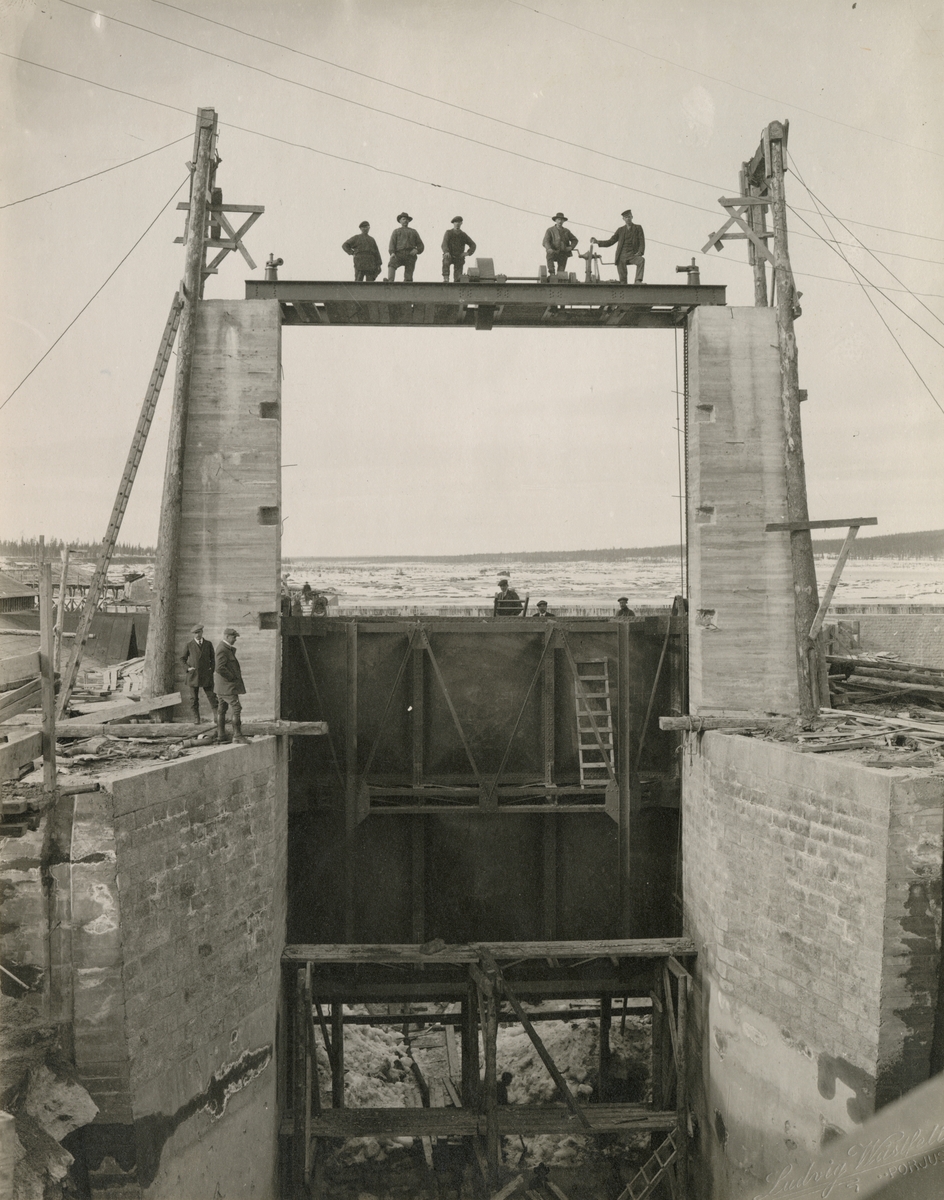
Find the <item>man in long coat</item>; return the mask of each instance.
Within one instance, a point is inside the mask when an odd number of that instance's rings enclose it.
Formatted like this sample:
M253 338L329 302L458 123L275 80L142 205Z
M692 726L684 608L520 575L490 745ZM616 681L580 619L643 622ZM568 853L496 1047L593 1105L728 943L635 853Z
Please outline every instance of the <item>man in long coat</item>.
M236 656L235 643L239 634L235 628L227 627L223 632L223 639L216 648L215 678L215 689L218 701L217 718L218 742L230 741L225 734L225 717L228 709L232 711L233 742L243 744L247 742L241 731L241 705L240 696L246 692L240 665Z
M215 655L211 643L203 638L203 624L196 624L191 629L191 639L187 644L181 659L186 668L186 684L190 697L193 719L195 723L200 723L199 702L199 693L202 687L214 713L219 705L214 690Z
M635 276L634 283L639 284L643 282L645 263L645 235L642 227L633 223L633 210L627 209L621 214L625 224L615 232L611 238L601 241L591 237L591 243L604 248L616 244L615 260L621 284L626 284L628 280L628 265L635 265Z
M376 242L369 234L370 225L366 220L359 224L360 233L349 238L342 245L342 249L354 259L355 282L374 282L382 269L382 258Z
M425 249L422 239L416 230L409 228L412 218L407 212L402 212L397 216L398 227L391 235L389 245L388 282L395 282L396 271L401 265L404 269L404 282L412 282L417 258Z

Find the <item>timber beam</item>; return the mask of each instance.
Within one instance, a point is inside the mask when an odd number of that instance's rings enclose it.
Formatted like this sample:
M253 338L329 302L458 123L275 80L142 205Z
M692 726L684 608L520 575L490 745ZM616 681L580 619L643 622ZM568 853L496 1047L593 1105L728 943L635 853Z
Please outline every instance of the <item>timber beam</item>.
M427 947L411 944L310 944L288 945L283 952L283 963L346 964L409 965L424 963L466 964L479 962L484 952L499 962L555 959L583 963L597 959L688 957L696 953L694 942L689 938L622 939L587 941L489 942L451 945L432 943Z
M216 725L209 723L142 723L108 724L70 720L66 727L57 727L56 738L85 738L102 736L118 738L155 738L181 740L208 734L216 731ZM278 735L301 736L325 736L328 732L327 723L322 721L300 722L275 720L255 722L242 722L242 732L247 736L265 736Z

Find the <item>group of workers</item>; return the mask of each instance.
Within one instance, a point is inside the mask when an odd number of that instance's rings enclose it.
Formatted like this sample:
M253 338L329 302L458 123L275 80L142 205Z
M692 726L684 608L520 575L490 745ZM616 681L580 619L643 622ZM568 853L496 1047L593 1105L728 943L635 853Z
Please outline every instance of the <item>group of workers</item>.
M493 603L493 615L497 617L518 617L526 614L526 608L515 589L510 587L508 578L498 579L499 590L495 595ZM628 607L628 598L624 596L617 599L618 607L613 617L618 620L632 620L636 612ZM536 611L530 615L536 618L552 618L556 615L550 610L545 600L538 600L536 606Z
M237 629L227 626L216 648L203 636L204 628L203 624L196 624L190 629L191 637L181 657L186 670L186 682L194 722L200 724L199 695L202 689L215 715L218 742L248 743L241 729L241 697L246 691L236 651ZM232 737L226 736L226 717L228 710L231 715Z
M628 267L635 266L634 284L643 283L645 263L645 235L642 227L634 223L632 209L625 209L622 214L623 224L606 241L591 237L591 246L606 247L615 246L615 262L621 284L628 283ZM397 227L391 235L388 248L388 272L384 282L396 282L396 272L403 267L403 282L412 282L418 255L424 252L425 246L418 232L411 227L412 216L404 211L397 215ZM462 228L463 216L455 216L442 239L442 281L459 283L464 272L466 257L476 252L476 243ZM370 234L370 223L365 220L359 224L360 232L347 239L341 247L353 259L355 282L374 282L381 272L383 261L376 241ZM546 230L543 241L548 274L565 273L568 261L578 244L578 239L564 223L569 219L559 210L552 219L554 223Z

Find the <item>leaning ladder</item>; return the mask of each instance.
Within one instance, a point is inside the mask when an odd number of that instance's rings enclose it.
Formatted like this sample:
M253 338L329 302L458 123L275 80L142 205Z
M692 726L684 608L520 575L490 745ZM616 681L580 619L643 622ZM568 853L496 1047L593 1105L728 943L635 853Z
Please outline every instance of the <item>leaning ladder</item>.
M88 638L92 620L102 595L109 567L133 484L153 418L180 319L183 302L178 291L174 297L140 413L123 473L95 570L86 597L68 665L62 679L57 712L60 718L66 713L76 681L81 660Z
M617 1200L645 1200L652 1195L657 1185L663 1178L667 1178L673 1195L675 1195L674 1179L671 1169L677 1158L676 1131L673 1129L631 1180Z
M575 692L581 786L609 781L614 770L612 717L607 660L576 661Z

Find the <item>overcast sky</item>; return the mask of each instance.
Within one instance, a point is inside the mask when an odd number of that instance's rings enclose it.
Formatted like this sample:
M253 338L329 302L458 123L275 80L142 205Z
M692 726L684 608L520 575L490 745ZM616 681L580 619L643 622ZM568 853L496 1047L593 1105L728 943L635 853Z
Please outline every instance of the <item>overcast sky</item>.
M939 0L262 0L105 0L100 9L63 0L0 0L1 228L4 269L0 321L0 536L102 538L184 257L178 237L197 107L217 109L224 200L267 207L246 240L258 270L231 254L206 289L207 298L240 297L271 251L285 260L281 279L349 279L352 267L339 245L367 218L382 250L404 207L427 245L415 278L438 281L440 238L455 214L501 273L536 276L549 217L562 208L581 243L612 233L628 205L647 232L647 283L679 281L675 268L696 256L705 283L727 284L730 305L754 303L743 242L703 256L700 249L725 218L717 197L737 194L737 173L770 121L789 119L791 253L804 308L797 330L811 517L878 516L878 533L944 526L944 142L940 123L944 10ZM286 329L283 334L284 553L407 554L645 545L679 538L675 336L671 332ZM122 531L122 541L155 541L172 388L170 371ZM885 294L864 287L827 238Z

